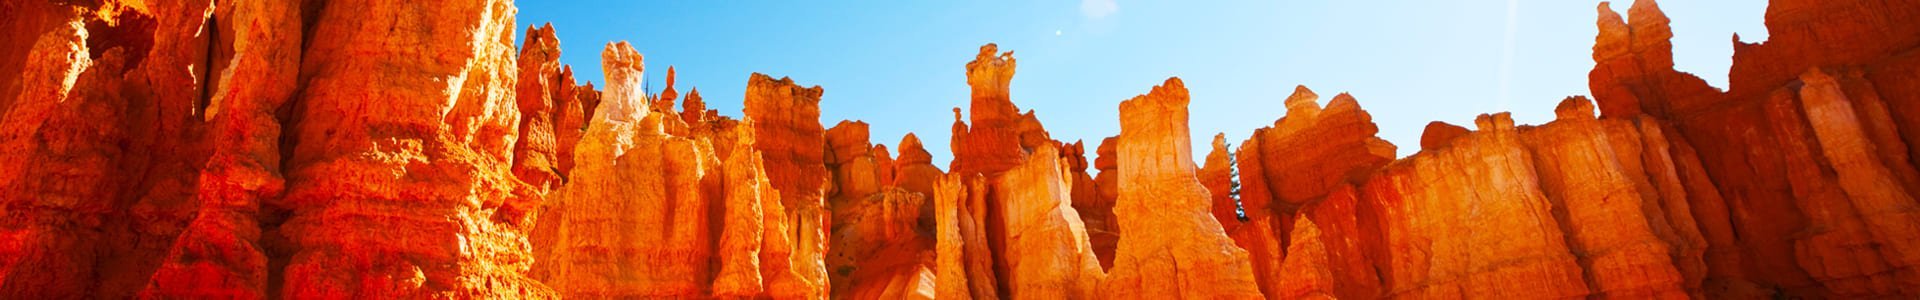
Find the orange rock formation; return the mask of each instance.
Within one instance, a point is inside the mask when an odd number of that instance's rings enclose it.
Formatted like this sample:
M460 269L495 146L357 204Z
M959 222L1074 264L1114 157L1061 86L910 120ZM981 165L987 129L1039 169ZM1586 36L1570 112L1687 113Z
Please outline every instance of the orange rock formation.
M1112 271L1100 285L1103 298L1153 297L1206 298L1261 298L1245 251L1233 245L1209 210L1213 203L1212 196L1196 177L1187 127L1188 92L1180 78L1172 78L1148 93L1120 103L1121 133L1118 139L1120 195L1113 209L1119 224L1121 236Z
M891 146L873 144L865 122L820 123L823 89L752 73L737 120L710 109L696 88L681 94L672 68L659 95L642 89L644 61L634 45L610 42L602 52L605 86L578 85L551 26L530 27L517 49L511 0L467 0L430 4L375 0L281 1L13 1L0 5L0 127L0 262L0 298L765 298L769 299L1228 298L1920 298L1920 292L1920 130L1920 0L1775 0L1767 10L1768 42L1736 43L1730 89L1722 91L1673 68L1670 21L1653 0L1636 0L1624 17L1600 3L1589 84L1594 96L1563 99L1549 124L1517 125L1504 113L1482 114L1471 128L1429 123L1416 152L1400 159L1355 97L1342 93L1321 105L1318 93L1296 86L1278 120L1234 146L1217 134L1203 163L1190 154L1186 106L1191 99L1179 78L1119 104L1121 132L1094 145L1052 140L1033 111L1020 112L1009 92L1017 61L989 43L965 67L971 102L955 111L951 163L943 172L913 133Z

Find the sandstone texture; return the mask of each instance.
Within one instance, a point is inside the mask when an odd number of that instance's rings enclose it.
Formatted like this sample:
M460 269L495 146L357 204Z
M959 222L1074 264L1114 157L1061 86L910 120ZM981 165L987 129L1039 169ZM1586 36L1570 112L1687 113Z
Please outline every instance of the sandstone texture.
M1171 78L1148 93L1120 103L1121 133L1119 137L1119 195L1114 210L1121 232L1114 268L1100 287L1103 298L1232 298L1255 299L1260 297L1245 251L1235 247L1209 212L1213 197L1196 177L1187 127L1188 92L1181 79Z
M1242 138L1215 134L1203 159L1192 156L1186 83L1176 77L1118 104L1120 133L1100 141L1054 141L1034 111L1021 111L1010 92L1017 64L1013 54L989 43L963 64L970 101L954 111L950 162L942 167L914 133L891 145L874 143L866 121L821 121L825 88L749 73L739 112L720 112L670 66L658 91L646 87L645 45L609 41L599 52L605 83L578 83L553 25L528 26L519 42L512 0L464 0L427 3L372 0L105 0L0 2L0 120L0 299L352 298L385 299L1382 299L1908 299L1920 294L1920 113L1920 0L1773 0L1766 11L1767 42L1735 40L1729 88L1722 90L1674 68L1671 23L1654 0L1634 0L1623 15L1599 2L1589 84L1593 95L1562 98L1548 124L1516 124L1507 113L1482 114L1469 126L1430 122L1412 154L1386 142L1358 98L1343 92L1326 100L1303 85L1271 95L1287 107L1273 124Z

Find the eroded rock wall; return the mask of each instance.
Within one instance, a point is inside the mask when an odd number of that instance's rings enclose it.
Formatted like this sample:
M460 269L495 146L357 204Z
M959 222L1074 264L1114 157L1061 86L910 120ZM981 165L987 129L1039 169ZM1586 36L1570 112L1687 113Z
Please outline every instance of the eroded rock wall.
M531 27L515 49L515 7L506 0L471 0L429 4L372 0L154 1L13 1L0 5L0 124L0 275L0 298L695 298L846 299L1149 298L1911 298L1920 295L1920 146L1920 25L1920 0L1773 1L1767 11L1768 42L1736 42L1729 90L1673 69L1670 22L1653 0L1636 0L1623 16L1600 3L1589 84L1594 96L1563 99L1548 124L1517 125L1504 113L1485 114L1469 127L1429 123L1416 153L1399 158L1355 97L1343 93L1324 103L1307 87L1295 87L1280 118L1234 146L1218 135L1203 163L1189 152L1185 84L1176 78L1120 105L1121 133L1093 145L1052 140L1034 111L1020 111L1009 92L1016 64L1012 54L988 43L965 66L971 101L955 111L951 163L943 171L913 133L891 146L872 143L864 121L843 121L829 129L820 120L824 88L750 74L739 120L710 109L696 88L681 92L672 67L659 94L644 89L643 45L608 43L601 58L607 83L577 84L552 25Z

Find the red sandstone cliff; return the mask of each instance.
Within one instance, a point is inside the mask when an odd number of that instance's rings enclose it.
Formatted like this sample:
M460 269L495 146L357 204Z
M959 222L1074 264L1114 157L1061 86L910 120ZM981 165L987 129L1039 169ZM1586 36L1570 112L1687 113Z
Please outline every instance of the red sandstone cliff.
M1774 1L1767 11L1768 42L1736 45L1729 91L1673 69L1670 21L1652 0L1635 0L1625 18L1600 3L1590 83L1594 96L1562 99L1552 123L1520 126L1502 113L1482 115L1471 128L1436 122L1428 125L1417 152L1399 159L1355 97L1342 93L1326 102L1303 86L1284 98L1287 112L1233 148L1219 135L1202 164L1189 153L1186 104L1185 84L1176 78L1119 105L1122 132L1095 145L1091 164L1085 143L1052 140L1033 111L1021 112L1009 93L1016 60L989 43L964 67L971 96L965 120L957 107L950 166L943 172L912 133L891 146L871 143L865 122L819 123L824 89L758 74L749 76L740 120L709 109L696 88L681 95L671 67L659 95L641 89L645 63L634 45L610 42L602 52L605 86L578 85L551 26L531 27L516 50L512 2L472 0L431 5L370 0L204 1L25 1L0 4L0 116L0 251L0 298L769 298L773 299L1028 298L1920 298L1920 163L1920 40L1920 0Z

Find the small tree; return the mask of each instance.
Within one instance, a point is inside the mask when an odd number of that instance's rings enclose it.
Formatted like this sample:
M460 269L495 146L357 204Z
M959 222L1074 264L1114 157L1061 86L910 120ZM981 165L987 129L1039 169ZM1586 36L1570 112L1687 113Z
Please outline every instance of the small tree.
M1240 172L1238 168L1237 157L1238 152L1234 150L1231 144L1227 144L1225 148L1229 149L1228 158L1228 167L1230 171L1229 194L1234 203L1236 216L1240 221L1248 221L1249 219L1245 211L1244 205L1241 201L1241 193Z

